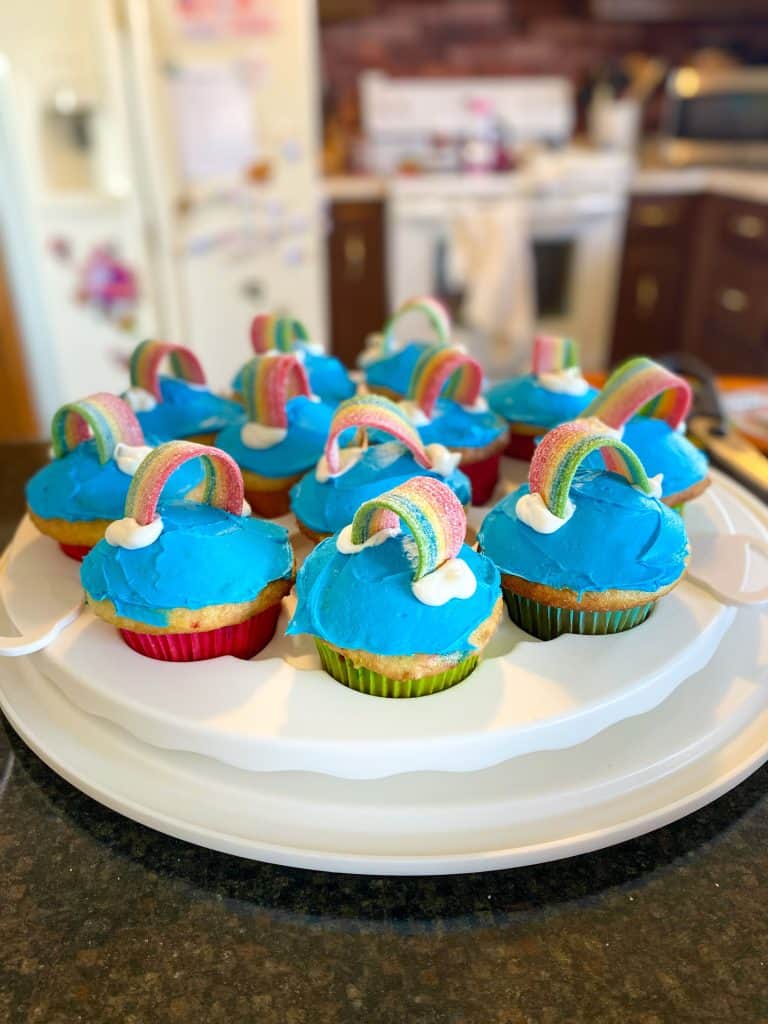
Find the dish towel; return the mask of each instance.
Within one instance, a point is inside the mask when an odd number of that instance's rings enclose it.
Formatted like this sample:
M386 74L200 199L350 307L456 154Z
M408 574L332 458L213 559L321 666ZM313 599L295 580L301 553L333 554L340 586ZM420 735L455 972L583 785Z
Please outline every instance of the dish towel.
M491 378L524 372L529 362L535 322L535 293L533 259L528 218L524 202L513 198L494 201L469 203L460 207L451 223L448 270L450 278L465 289L461 320L478 337L472 351L486 366ZM485 347L485 351L477 351L477 347Z

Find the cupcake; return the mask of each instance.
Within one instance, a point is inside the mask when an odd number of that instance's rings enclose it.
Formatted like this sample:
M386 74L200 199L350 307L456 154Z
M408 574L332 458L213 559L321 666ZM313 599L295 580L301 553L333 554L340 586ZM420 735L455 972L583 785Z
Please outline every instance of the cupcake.
M707 456L684 436L686 418L692 403L691 387L686 380L648 358L638 357L626 362L614 371L599 394L584 411L584 416L594 416L621 434L622 440L636 452L649 475L659 477L661 484L661 496L664 503L682 510L684 503L698 497L710 484Z
M471 494L470 480L457 468L459 457L439 444L424 445L414 427L397 405L382 396L368 395L350 399L340 405L334 414L323 455L314 470L307 473L291 492L291 508L303 533L311 539L317 541L329 536L350 523L359 506L368 500L419 475L428 475L445 482L456 494L461 505L469 504ZM343 434L349 440L353 429L362 434L359 443L343 448L338 445ZM393 440L368 446L368 431Z
M463 544L466 528L465 513L454 492L435 477L417 476L361 505L348 525L333 537L325 540L306 558L297 578L297 608L286 632L314 636L324 670L339 682L360 692L382 697L418 697L442 691L464 680L474 669L500 618L499 574L490 560Z
M177 440L157 448L140 464L125 501L124 517L109 525L103 540L85 557L80 571L87 604L96 616L115 626L129 647L149 657L166 661L193 661L228 655L248 659L264 647L274 634L282 599L290 589L293 577L293 556L286 529L250 516L244 501L242 476L235 462L222 450ZM205 503L170 500L159 503L173 473L190 460L200 460L205 471Z
M358 359L358 364L364 373L366 386L370 392L382 394L394 400L402 399L407 395L414 368L424 350L434 346L434 341L413 341L403 344L397 339L397 329L408 315L421 314L433 330L439 344L448 345L452 326L448 313L441 303L431 297L417 297L407 301L394 313L385 326L382 333L371 337L365 350Z
M80 560L102 538L110 522L121 517L133 475L141 461L152 449L145 445L143 433L135 415L127 404L115 395L99 393L63 406L55 413L52 422L52 440L53 460L34 475L25 486L28 514L40 532L54 539L67 556ZM173 479L171 493L179 499L187 495L203 480L200 465L189 465Z
M253 358L242 370L241 383L248 419L242 426L230 426L217 437L216 444L236 461L243 475L246 499L258 515L270 518L288 513L290 505L290 489L308 469L314 467L323 452L334 411L312 395L306 370L295 354L273 353Z
M412 373L407 400L401 406L412 420L425 444L440 443L460 456L462 470L470 479L472 486L472 504L483 505L489 500L498 481L500 458L507 444L508 430L506 422L489 408L482 394L483 374L479 363L458 347L432 346L423 351Z
M321 346L311 341L304 325L298 320L264 314L254 317L251 326L251 341L254 352L259 356L272 351L294 354L304 364L312 391L327 405L334 406L355 394L356 387L342 363L336 358L324 352ZM242 398L242 368L233 379L232 389L236 397Z
M572 339L550 336L539 336L534 340L533 373L499 383L488 390L487 397L490 407L509 423L508 456L530 461L535 445L535 439L554 427L578 417L598 392L582 377L578 363L578 347Z
M553 429L539 443L530 465L529 482L504 498L486 517L479 532L479 547L501 570L502 589L511 619L528 632L544 640L564 633L605 634L629 629L645 621L659 599L676 586L685 571L689 550L683 519L658 499L658 487L648 478L637 455L598 419L580 419ZM599 451L604 461L603 469L587 469L580 465L590 453Z
M194 353L182 346L147 339L136 347L130 361L130 386L123 396L135 411L147 438L156 442L178 439L184 439L210 445L218 432L230 425L241 424L244 420L243 410L238 403L214 394L208 389L201 365ZM159 375L159 369L167 356L172 376Z

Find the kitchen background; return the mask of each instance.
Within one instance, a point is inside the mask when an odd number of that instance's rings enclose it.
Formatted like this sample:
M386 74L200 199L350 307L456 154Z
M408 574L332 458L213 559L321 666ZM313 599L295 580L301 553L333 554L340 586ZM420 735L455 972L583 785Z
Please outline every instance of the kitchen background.
M126 385L126 359L137 340L154 334L195 347L215 386L223 389L248 353L248 323L255 312L268 309L292 314L349 366L394 307L414 293L436 292L451 309L458 332L496 378L525 367L535 331L564 333L580 341L585 368L597 371L632 353L683 350L699 356L720 373L768 375L768 10L761 0L331 0L205 0L39 0L0 6L0 359L5 387L0 412L0 441L43 436L52 411L66 398Z

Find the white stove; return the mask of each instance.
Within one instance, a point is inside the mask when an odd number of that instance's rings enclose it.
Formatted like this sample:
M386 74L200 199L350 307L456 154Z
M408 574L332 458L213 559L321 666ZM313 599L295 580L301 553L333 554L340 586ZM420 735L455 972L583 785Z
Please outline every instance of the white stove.
M592 151L565 144L553 151L536 142L557 137L562 144L573 120L569 86L561 80L502 79L503 102L494 98L494 80L483 81L487 101L506 113L504 123L513 136L527 139L526 156L518 171L492 174L449 173L394 176L388 189L388 252L389 300L393 309L413 294L432 293L446 301L457 323L457 338L482 359L493 378L527 367L532 338L537 331L565 335L578 340L585 369L601 369L608 362L628 190L633 165L624 154ZM388 80L377 74L374 83L378 103L369 102L366 129L371 150L384 165L407 144L413 151L416 128L425 130L424 108L435 114L437 98L466 96L470 82L447 88L446 83L417 80ZM460 124L443 111L440 124ZM521 113L520 123L509 123L517 108ZM387 81L395 96L387 103ZM515 107L514 90L520 89L520 103ZM397 109L397 122L388 110Z

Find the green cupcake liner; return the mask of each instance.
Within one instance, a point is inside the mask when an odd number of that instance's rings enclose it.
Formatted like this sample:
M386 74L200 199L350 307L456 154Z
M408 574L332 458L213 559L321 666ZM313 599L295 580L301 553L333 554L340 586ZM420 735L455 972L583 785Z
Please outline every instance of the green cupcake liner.
M356 691L373 696L392 698L410 698L426 696L445 690L461 682L468 677L478 664L479 655L470 655L444 672L418 679L408 680L396 680L361 666L354 666L352 662L319 639L315 638L315 642L324 670L338 682Z
M544 640L553 639L565 633L592 635L602 635L613 634L633 628L647 619L656 604L652 601L632 608L605 612L581 611L550 606L522 596L508 589L503 589L503 596L511 619L526 632Z

